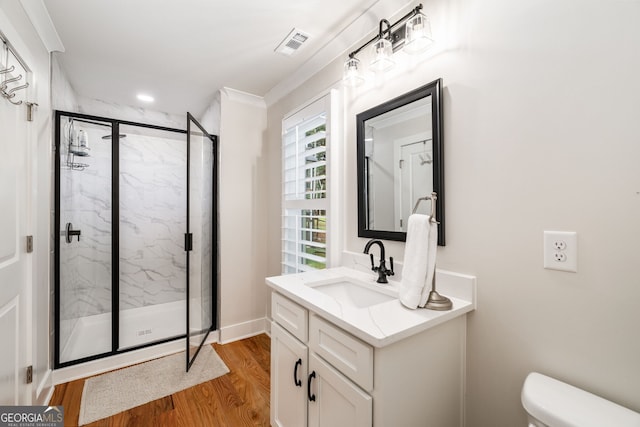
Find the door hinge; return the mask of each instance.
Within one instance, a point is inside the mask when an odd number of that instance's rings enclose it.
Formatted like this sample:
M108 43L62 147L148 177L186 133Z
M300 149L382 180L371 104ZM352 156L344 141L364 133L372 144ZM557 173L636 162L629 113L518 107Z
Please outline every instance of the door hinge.
M399 160L399 168L402 169L404 160L400 159L402 160Z
M31 235L27 236L26 237L26 252L28 253L32 253L33 251L33 236Z
M192 233L185 233L185 251L191 251L193 248L193 237Z
M34 107L36 107L39 105L36 103L26 102L27 110L27 121L33 121L33 111Z
M31 365L32 366L28 366L26 370L26 382L27 384L31 384L33 381L33 366Z
M403 219L400 219L400 226L402 229L403 223Z

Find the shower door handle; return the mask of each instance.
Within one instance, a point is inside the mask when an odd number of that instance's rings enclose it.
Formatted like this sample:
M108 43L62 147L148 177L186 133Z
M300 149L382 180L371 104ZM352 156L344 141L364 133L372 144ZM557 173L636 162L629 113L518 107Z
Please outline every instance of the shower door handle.
M80 240L81 230L75 230L74 231L73 226L70 222L66 224L66 231L65 235L66 239L66 242L70 244L72 242L73 236L77 236L78 243Z

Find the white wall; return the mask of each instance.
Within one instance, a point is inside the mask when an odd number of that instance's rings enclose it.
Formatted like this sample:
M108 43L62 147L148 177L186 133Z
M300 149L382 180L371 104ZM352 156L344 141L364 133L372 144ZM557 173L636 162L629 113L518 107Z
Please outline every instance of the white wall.
M438 249L438 267L478 276L478 308L468 319L466 426L507 426L526 425L519 392L528 371L544 372L640 412L640 342L638 338L640 287L635 266L640 262L637 240L640 235L640 143L639 103L640 46L640 3L632 1L577 1L440 0L423 2L439 44L426 59L376 87L345 93L345 249L360 252L366 241L357 237L355 114L440 77L443 82L447 246ZM345 54L283 99L268 107L269 211L268 275L279 273L280 123L283 114L340 80ZM578 231L578 274L542 269L542 230ZM387 242L387 253L397 258L405 255L403 243Z
M70 112L79 112L79 106L76 92L69 81L60 63L60 52L51 52L51 81L52 103L52 109Z
M220 263L219 302L221 306L220 317L221 342L225 342L264 331L264 319L269 298L264 281L266 274L267 235L266 228L268 197L265 175L266 171L264 136L266 125L266 109L262 98L226 88L221 91L221 112L219 173Z

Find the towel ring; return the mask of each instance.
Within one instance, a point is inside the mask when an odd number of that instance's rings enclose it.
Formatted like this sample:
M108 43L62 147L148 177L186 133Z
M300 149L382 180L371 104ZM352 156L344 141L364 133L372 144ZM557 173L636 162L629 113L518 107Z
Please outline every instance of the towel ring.
M431 192L433 193L429 196L422 197L418 199L417 199L416 203L412 211L412 215L416 213L420 203L422 201L430 200L431 202L431 211L430 216L431 220L429 220L433 223L439 224L439 223L436 219L436 209L437 193L435 192Z

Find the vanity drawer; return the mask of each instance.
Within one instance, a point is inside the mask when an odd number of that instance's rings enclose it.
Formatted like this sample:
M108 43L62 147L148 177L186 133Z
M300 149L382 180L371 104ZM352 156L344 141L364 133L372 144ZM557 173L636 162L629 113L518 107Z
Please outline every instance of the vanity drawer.
M320 356L365 390L370 392L373 388L373 347L361 341L339 328L317 316L312 314L309 320L309 348Z
M304 343L306 343L308 339L308 311L301 306L277 293L273 291L272 296L272 319L297 338Z

